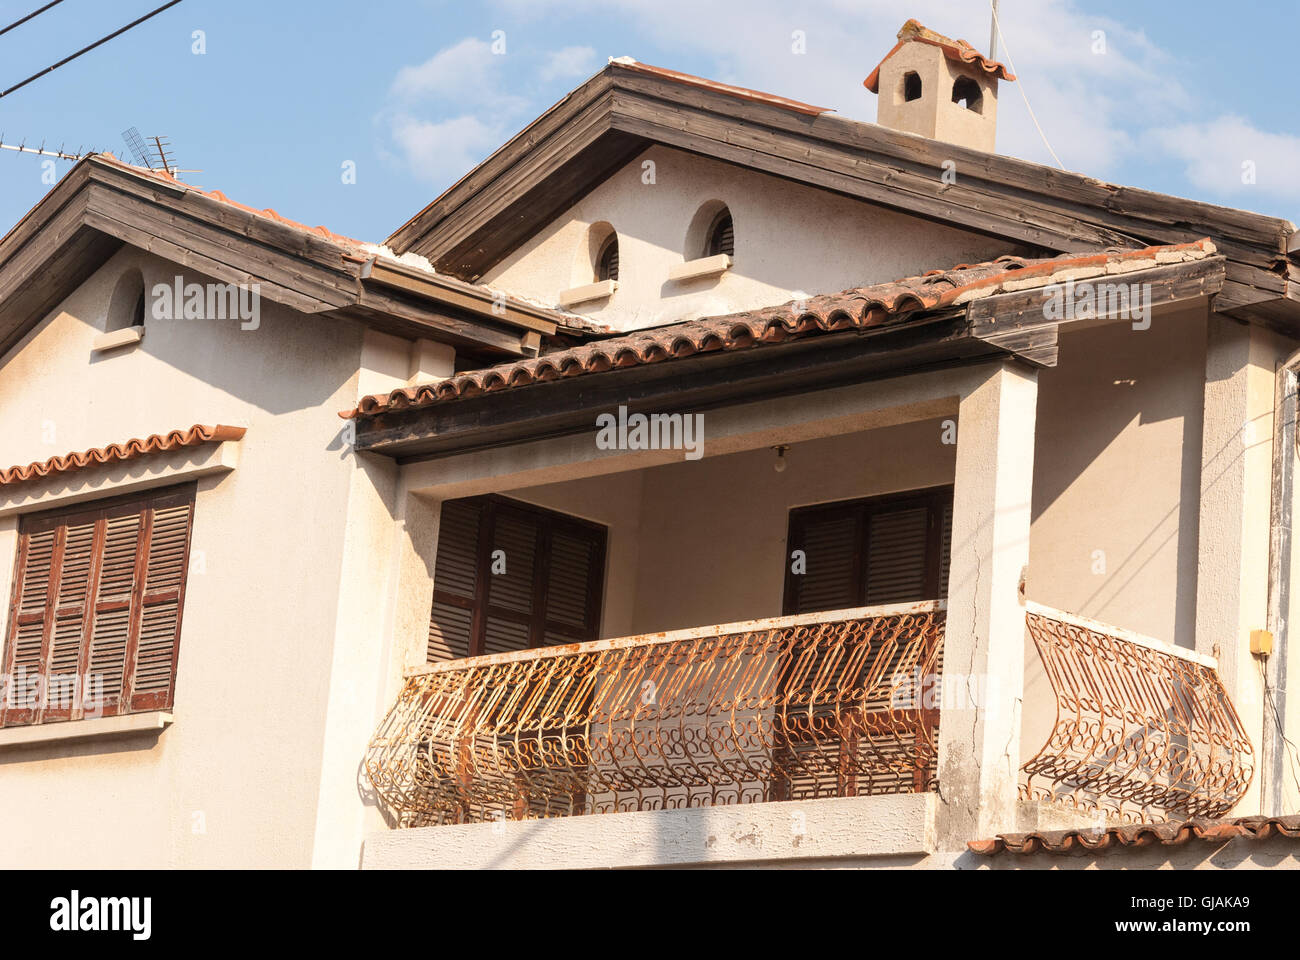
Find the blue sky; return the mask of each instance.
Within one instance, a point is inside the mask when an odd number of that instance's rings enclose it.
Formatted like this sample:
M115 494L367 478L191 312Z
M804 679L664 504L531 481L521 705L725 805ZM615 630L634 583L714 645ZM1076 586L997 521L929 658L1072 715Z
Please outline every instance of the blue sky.
M985 49L990 19L987 0L823 0L795 5L781 0L501 0L474 4L416 0L186 0L148 23L0 100L0 134L5 140L126 152L120 133L129 126L171 137L181 166L204 171L184 178L247 203L365 240L381 240L483 157L612 57L621 55L826 105L854 119L874 120L875 104L860 82L892 45L897 29L908 16ZM1021 82L1002 86L998 151L1041 162L1052 162L1026 110L1022 89L1064 166L1100 178L1300 220L1300 135L1290 45L1300 26L1300 3L1274 2L1120 2L1116 0L1001 0L1004 37ZM163 0L69 0L0 38L0 90L155 7ZM0 234L48 191L40 159L0 150ZM29 12L45 0L0 0L0 26ZM342 183L342 165L356 164L356 184ZM493 54L494 31L504 31L504 54ZM793 53L795 31L803 31L806 53ZM201 31L205 53L195 54L194 31Z

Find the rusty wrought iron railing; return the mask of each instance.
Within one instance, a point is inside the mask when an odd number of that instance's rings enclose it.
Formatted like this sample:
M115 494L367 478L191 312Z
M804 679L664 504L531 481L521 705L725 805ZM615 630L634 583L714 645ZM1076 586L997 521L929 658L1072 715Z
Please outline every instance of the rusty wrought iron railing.
M1212 659L1113 627L1035 604L1027 605L1027 630L1038 652L1054 701L1055 713L1044 746L1022 766L1021 798L1068 804L1081 811L1123 821L1222 816L1244 795L1255 766L1250 742Z
M933 790L939 717L930 688L942 665L943 603L929 602L764 620L434 663L409 674L399 698L374 735L365 758L366 773L382 803L401 826Z

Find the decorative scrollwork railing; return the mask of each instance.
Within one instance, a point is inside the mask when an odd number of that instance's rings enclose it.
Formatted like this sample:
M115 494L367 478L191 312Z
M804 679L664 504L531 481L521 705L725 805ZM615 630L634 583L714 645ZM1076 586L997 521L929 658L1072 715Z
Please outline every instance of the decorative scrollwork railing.
M396 703L372 738L364 764L369 780L389 813L403 826L933 790L939 716L930 689L941 665L944 605L932 602L781 618L435 663L410 673Z
M1217 662L1209 658L1113 627L1034 604L1028 604L1027 625L1054 696L1055 715L1043 748L1022 766L1021 798L1065 803L1082 811L1123 821L1222 816L1243 796L1250 782L1254 764L1251 743L1217 673Z

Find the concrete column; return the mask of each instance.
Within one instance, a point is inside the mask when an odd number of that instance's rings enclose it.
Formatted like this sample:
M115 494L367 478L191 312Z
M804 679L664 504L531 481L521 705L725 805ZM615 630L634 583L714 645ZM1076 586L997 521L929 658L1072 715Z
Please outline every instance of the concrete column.
M1221 677L1255 748L1257 771L1249 790L1232 813L1243 816L1261 812L1259 760L1265 723L1260 672L1249 650L1250 631L1266 627L1267 607L1273 408L1276 364L1292 345L1266 330L1211 313L1208 333L1202 445L1195 643L1198 652L1218 658Z
M1020 577L1028 562L1037 395L1037 372L1008 363L991 366L986 377L960 399L956 459L951 559L938 758L940 806L938 829L939 850L959 851L967 841L1014 830L1019 773L1021 714L1024 683L1025 618L1019 595Z

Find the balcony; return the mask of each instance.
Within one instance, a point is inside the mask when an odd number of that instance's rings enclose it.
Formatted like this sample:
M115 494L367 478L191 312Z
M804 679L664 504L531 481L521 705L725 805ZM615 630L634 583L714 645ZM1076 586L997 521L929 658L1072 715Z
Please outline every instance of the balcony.
M779 618L441 662L414 671L371 743L365 765L371 783L397 822L411 826L927 791L934 789L939 713L924 706L924 678L937 676L943 641L944 605L931 602Z
M394 824L412 827L935 791L940 707L957 694L963 708L980 707L968 677L947 692L940 687L946 605L930 602L834 611L445 661L414 670L369 745L364 770ZM1251 745L1210 658L1034 603L1025 610L1027 637L1037 654L1027 659L1020 799L1112 821L1221 816L1244 795L1254 769ZM996 678L985 678L984 695L997 696Z

